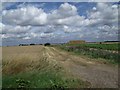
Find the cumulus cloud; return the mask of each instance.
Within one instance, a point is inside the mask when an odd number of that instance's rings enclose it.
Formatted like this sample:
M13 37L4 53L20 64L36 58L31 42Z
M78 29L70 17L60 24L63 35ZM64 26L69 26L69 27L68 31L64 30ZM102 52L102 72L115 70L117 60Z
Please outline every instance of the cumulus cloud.
M24 7L13 10L5 10L2 12L4 23L15 25L21 25L25 26L29 25L36 26L43 25L52 24L65 25L63 24L73 25L74 23L74 21L78 21L77 23L77 25L82 24L79 21L83 21L85 17L81 16L78 15L77 8L73 5L66 3L62 4L61 4L59 8L55 10L54 10L50 13L45 13L43 9L32 6L31 5L29 6Z
M118 10L117 5L113 5L106 3L97 3L96 9L94 12L94 10L88 13L89 20L91 23L92 24L98 24L96 25L100 24L107 25L112 25L113 23L117 23L118 17Z
M33 6L29 7L31 6L27 6L27 7L20 8L11 10L4 10L2 13L2 17L4 21L2 22L5 23L15 25L21 25L25 26L30 25L44 25L47 21L47 14L41 9L39 9Z
M59 8L55 10L52 10L51 13L45 13L43 9L32 6L28 6L20 8L13 10L5 10L2 12L4 23L16 25L16 24L19 25L32 25L32 26L52 24L61 25L75 25L77 26L97 24L101 23L108 24L110 25L118 20L117 15L118 17L118 9L117 5L113 5L105 3L97 3L97 6L92 8L94 9L89 12L88 13L88 19L85 19L85 16L80 16L78 13L77 7L68 3L63 3L65 4L61 4ZM76 21L76 23L73 22Z
M3 19L1 24L0 31L2 28L2 33L0 33L0 37L1 37L4 39L20 39L25 40L40 39L40 40L44 39L48 40L48 39L53 41L59 38L60 42L63 38L67 38L62 41L66 40L77 39L82 39L89 40L89 39L93 40L98 39L96 40L103 39L102 37L104 34L104 38L108 39L108 40L112 38L116 39L118 30L118 7L116 4L106 3L96 3L96 6L92 7L92 9L88 10L85 16L80 15L77 6L73 5L69 3L64 3L59 6L59 7L55 9L50 11L49 13L44 11L44 8L39 8L31 5L23 6L20 7L15 9L5 10L2 11L2 15Z
M81 28L76 27L72 26L68 26L64 25L63 28L64 32L67 33L73 33L76 32L74 33L79 32L81 31Z
M39 29L39 31L33 31L36 30L36 28L34 28L31 26L18 26L4 25L3 23L2 28L2 33L0 34L2 34L1 38L3 39L7 39L8 37L8 39L12 38L19 39L24 39L22 40L37 38L48 38L53 35L52 32L52 31L47 32L46 30L49 26L50 27L49 25L46 29L46 27L44 27L41 29L38 27L37 29Z
M14 26L6 25L2 25L2 33L4 34L8 33L15 34L19 34L24 33L24 34L28 32L31 27L32 26L23 26L25 27L18 26Z
M77 8L74 6L67 3L63 3L65 4L61 4L59 8L57 10L53 10L51 14L49 15L52 20L53 18L56 19L63 19L67 17L67 18L71 16L73 16L77 14Z

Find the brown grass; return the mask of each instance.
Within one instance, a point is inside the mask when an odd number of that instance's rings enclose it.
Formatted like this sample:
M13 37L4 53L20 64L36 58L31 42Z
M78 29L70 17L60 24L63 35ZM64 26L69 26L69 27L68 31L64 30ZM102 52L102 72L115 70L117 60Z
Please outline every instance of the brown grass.
M44 56L40 54L43 54L43 47L41 46L22 46L24 47L20 46L15 46L17 47L4 47L2 48L3 58L2 57L3 64L2 62L3 66L3 74L15 74L17 73L29 71L35 69L40 69L48 65L48 64L45 57L41 57Z

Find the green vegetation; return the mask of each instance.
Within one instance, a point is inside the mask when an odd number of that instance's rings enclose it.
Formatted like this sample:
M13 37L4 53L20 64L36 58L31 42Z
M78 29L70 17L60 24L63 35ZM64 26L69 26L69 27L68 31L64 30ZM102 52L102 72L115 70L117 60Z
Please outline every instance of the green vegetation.
M48 43L45 43L44 46L50 46L52 44Z
M66 77L58 72L52 71L33 71L29 72L21 73L14 75L3 75L3 88L57 88L55 89L62 88L70 88L81 87L85 87L89 85L89 84L86 83L80 80L76 79L74 79Z
M60 45L59 47L69 52L73 52L77 54L86 55L92 58L100 58L104 59L109 62L115 64L116 64L120 63L119 60L120 54L116 51L114 52L113 50L118 50L118 44L74 44L76 45L72 44L67 44L63 45Z
M120 44L74 44L76 45L72 44L67 44L64 46L74 46L72 45L77 46L79 46L85 48L83 47L92 48L100 49L107 50L113 50L117 51L120 50L119 45Z

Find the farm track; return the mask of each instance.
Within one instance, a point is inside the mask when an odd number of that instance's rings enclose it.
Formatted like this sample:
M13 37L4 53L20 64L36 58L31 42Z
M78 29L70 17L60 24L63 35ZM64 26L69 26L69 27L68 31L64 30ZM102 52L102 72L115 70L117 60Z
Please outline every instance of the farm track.
M86 81L90 82L92 86L90 87L97 88L118 88L118 67L116 67L108 65L102 64L98 62L88 60L84 58L82 58L79 56L73 55L67 52L60 50L57 49L53 47L44 47L47 53L46 53L48 56L49 60L54 60L54 62L58 63L63 66L65 70L76 77L77 77L84 80L85 81Z
M46 67L47 68L51 67L52 65L52 68L61 67L70 75L74 76L74 77L82 79L83 81L87 81L91 83L91 87L96 88L118 88L118 67L101 63L87 58L83 58L80 56L74 55L71 53L58 49L54 47L36 46L28 46L24 47L5 47L3 50L3 72L4 74L17 73L25 71L33 70L37 69L40 70ZM11 51L12 49L12 53Z

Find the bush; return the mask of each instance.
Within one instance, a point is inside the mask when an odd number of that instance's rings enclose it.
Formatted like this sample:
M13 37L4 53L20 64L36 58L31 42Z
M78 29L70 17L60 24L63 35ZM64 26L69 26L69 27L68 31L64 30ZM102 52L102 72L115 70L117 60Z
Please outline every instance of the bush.
M45 43L44 46L50 46L50 43Z
M29 44L32 45L36 45L33 43Z

